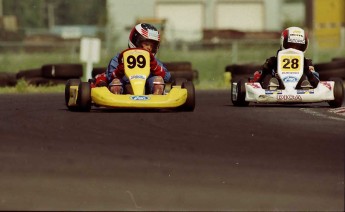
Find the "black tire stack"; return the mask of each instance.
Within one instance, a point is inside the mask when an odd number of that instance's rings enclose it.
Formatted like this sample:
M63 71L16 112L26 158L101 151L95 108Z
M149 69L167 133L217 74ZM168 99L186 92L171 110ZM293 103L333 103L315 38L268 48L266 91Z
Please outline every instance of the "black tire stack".
M64 84L66 83L68 79L75 78L81 78L83 75L83 66L80 64L47 64L40 67L42 68L23 70L19 71L16 75L16 80L23 79L29 84L32 85L36 86L43 85L53 85Z
M247 79L253 76L253 75L255 71L259 71L262 67L262 65L252 64L243 64L239 65L237 64L234 64L226 66L225 71L226 72L230 72L231 74L231 80L229 81L236 82L237 82L242 79Z
M4 72L0 72L0 87L2 87L15 86L17 82L16 75L15 73Z
M188 81L198 81L199 76L198 75L198 71L192 68L192 66L191 62L185 61L182 61L178 62L165 62L163 63L166 68L168 69L171 74L171 79L172 81L178 78L183 78L187 80Z
M345 80L345 58L333 58L332 61L324 63L319 63L314 65L315 71L317 71L318 72L320 76L320 80L324 81L328 80L333 77L337 77L343 79L341 80Z

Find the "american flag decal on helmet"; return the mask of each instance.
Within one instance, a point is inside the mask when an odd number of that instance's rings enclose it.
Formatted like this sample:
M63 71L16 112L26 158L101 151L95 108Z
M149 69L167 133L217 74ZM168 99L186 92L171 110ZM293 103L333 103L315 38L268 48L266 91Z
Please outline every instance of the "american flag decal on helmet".
M146 38L151 39L158 41L160 41L160 36L158 32L158 31L153 30L149 29L145 30L147 29L142 28L141 31L142 35Z
M146 38L148 38L148 31L143 28L141 30L142 35Z

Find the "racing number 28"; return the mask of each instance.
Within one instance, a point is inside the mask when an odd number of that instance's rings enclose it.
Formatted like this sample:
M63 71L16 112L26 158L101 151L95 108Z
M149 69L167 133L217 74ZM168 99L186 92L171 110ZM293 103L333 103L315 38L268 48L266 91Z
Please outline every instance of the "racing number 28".
M299 59L295 58L291 59L287 58L284 58L283 61L283 68L286 69L297 69L299 66Z
M132 55L131 55L127 57L128 68L132 69L137 66L140 68L144 68L146 65L146 60L144 56L142 55L137 56L137 58L136 58Z

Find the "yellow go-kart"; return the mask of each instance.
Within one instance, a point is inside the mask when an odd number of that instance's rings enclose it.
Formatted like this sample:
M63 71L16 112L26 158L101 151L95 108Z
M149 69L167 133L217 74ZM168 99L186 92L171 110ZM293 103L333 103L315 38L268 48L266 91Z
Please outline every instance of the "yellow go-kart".
M134 94L112 94L107 87L91 87L90 82L82 82L78 79L71 79L67 81L65 88L65 101L67 108L71 111L90 111L92 105L109 108L122 108L145 109L175 109L187 111L193 111L195 107L195 91L193 83L190 81L179 79L172 83L170 91L166 90L163 95L158 95L146 94L145 89L146 81L150 73L150 54L146 50L140 49L129 49L123 52L124 71L130 82Z

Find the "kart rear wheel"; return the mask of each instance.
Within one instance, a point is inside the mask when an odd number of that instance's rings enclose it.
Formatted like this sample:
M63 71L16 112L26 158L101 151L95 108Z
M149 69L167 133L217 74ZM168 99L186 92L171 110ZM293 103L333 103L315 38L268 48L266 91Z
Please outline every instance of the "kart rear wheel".
M173 86L182 86L183 82L184 83L188 81L184 78L177 78L173 80L172 85Z
M186 82L183 82L181 87L187 89L187 97L186 102L182 105L182 109L186 111L193 111L195 107L195 90L193 82L189 81L184 81Z
M78 109L78 106L69 106L68 104L70 97L70 87L73 86L80 86L78 85L82 82L81 81L80 79L70 79L66 82L65 89L65 103L68 109L74 111Z
M81 82L79 85L78 92L78 96L77 100L79 108L79 110L85 112L89 112L91 108L91 88L90 83L86 82Z
M342 79L338 78L332 78L329 80L334 81L334 88L333 92L334 94L334 100L328 102L330 106L334 108L341 107L344 99L344 88Z
M232 83L231 90L231 99L234 106L248 106L249 104L249 102L245 101L246 90L245 89L245 80L242 79L238 81L237 84Z

